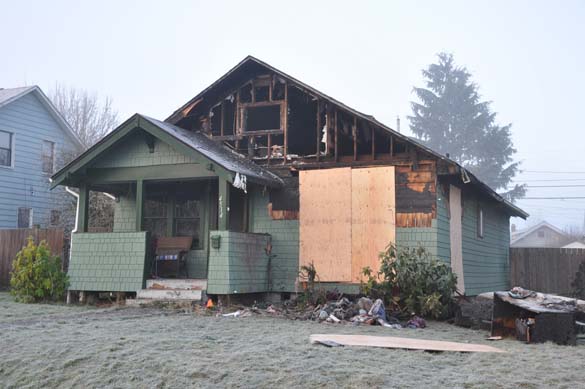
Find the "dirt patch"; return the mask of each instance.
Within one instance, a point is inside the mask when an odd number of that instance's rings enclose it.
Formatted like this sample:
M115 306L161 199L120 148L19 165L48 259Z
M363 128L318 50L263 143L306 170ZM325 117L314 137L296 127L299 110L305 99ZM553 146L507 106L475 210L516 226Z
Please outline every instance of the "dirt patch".
M23 305L12 302L9 296L0 293L0 319L3 325L0 347L3 351L3 359L0 365L0 387L82 387L86 388L185 387L365 387L369 386L408 387L579 387L585 380L585 371L581 368L585 355L585 347L556 346L551 344L527 345L513 339L492 343L485 340L487 332L462 328L439 322L429 322L426 329L394 329L377 326L360 326L325 324L254 315L244 318L228 318L202 315L182 310L168 310L148 308L102 309L63 306ZM328 348L309 344L309 336L314 333L327 333L383 335L487 344L506 350L507 354L431 353L427 352L353 347Z

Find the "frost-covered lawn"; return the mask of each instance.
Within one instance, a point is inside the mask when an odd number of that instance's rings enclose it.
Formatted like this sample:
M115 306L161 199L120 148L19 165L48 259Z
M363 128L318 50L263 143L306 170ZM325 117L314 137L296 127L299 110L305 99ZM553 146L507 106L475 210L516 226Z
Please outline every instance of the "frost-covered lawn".
M432 387L563 387L572 388L585 386L585 346L526 345L512 340L490 343L484 340L486 332L463 329L441 323L430 323L430 328L422 330L396 330L379 327L357 327L329 325L264 317L232 318L218 318L177 311L138 308L106 309L49 305L26 305L15 303L7 293L0 293L0 387L85 387L160 388L209 387ZM426 352L367 348L330 348L309 344L309 334L326 332L401 336L488 344L507 350L507 354L430 353Z

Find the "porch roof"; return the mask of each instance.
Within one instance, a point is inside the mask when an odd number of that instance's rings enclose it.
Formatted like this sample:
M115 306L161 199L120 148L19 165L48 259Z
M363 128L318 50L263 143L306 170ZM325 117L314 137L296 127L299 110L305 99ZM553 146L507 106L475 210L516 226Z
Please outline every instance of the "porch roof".
M281 187L284 183L280 177L240 155L223 145L215 142L202 133L191 131L139 114L134 115L51 177L51 187L53 188L59 185L68 185L75 186L75 176L83 172L93 161L123 138L130 132L138 128L167 143L171 146L203 163L207 164L207 168L215 172L218 176L222 176L230 182L234 180L236 174L244 175L251 182L272 187Z

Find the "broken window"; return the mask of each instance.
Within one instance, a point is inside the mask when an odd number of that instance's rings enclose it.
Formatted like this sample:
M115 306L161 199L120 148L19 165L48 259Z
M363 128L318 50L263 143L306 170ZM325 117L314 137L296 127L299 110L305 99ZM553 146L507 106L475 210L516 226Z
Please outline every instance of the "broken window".
M273 83L272 98L273 101L278 100L282 100L284 99L285 91L285 81L279 78L276 78Z
M246 108L245 115L245 123L244 130L247 131L273 130L277 130L281 129L281 107L279 103L278 105L258 106L250 106Z

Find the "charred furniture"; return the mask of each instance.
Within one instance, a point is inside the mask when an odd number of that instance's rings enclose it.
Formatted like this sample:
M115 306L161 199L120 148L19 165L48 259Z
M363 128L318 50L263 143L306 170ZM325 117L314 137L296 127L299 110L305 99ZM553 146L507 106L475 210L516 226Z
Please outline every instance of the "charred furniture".
M184 270L185 277L188 278L188 272L186 262L186 254L191 248L193 241L193 237L160 237L157 242L154 261L155 269L155 275L158 276L158 262L170 262L174 261L176 264L176 277L180 277L181 266Z

